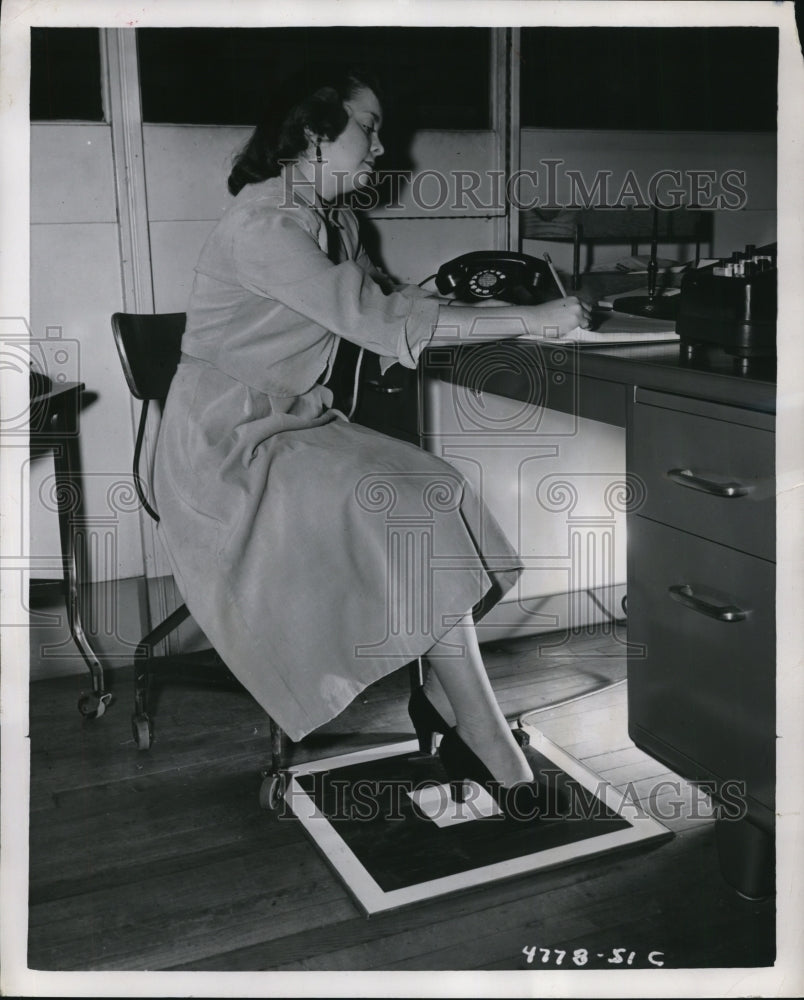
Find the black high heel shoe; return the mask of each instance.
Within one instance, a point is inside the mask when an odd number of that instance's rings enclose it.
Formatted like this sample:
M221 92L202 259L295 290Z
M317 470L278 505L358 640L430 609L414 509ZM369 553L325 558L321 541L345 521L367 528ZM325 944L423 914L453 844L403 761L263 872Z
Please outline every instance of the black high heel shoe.
M435 738L438 734L446 734L451 728L427 697L424 688L420 686L413 691L410 697L408 705L408 714L414 726L421 753L433 755L436 751ZM525 730L520 728L513 730L514 739L523 750L529 744L530 740Z
M561 815L567 807L568 801L566 794L540 770L523 745L523 751L534 772L534 780L530 782L520 782L511 786L504 786L494 778L488 768L464 742L453 727L444 736L439 747L439 757L449 779L451 794L454 803L465 802L467 782L472 781L486 789L506 816L521 821L533 820L540 817Z
M435 753L435 735L447 733L450 728L439 712L432 704L427 697L423 687L418 687L411 694L408 705L409 716L414 726L421 753L431 755Z

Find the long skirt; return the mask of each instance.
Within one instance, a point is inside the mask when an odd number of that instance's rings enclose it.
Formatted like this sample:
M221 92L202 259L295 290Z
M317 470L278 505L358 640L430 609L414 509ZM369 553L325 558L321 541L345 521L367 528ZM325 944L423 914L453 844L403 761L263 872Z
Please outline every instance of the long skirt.
M292 739L297 741L341 712L366 686L423 654L473 607L486 611L513 586L521 571L520 560L495 520L457 469L421 449L350 422L328 407L328 391L319 385L300 397L265 396L205 364L183 362L174 378L159 433L154 475L160 531L178 587L197 623L232 672Z

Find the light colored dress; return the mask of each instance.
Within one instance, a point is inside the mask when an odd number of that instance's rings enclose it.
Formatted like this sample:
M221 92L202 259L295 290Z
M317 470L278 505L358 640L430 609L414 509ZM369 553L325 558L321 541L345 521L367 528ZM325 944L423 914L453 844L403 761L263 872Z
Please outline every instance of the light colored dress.
M195 620L231 670L294 741L336 716L366 686L422 654L483 597L485 611L515 583L521 564L501 530L454 467L416 447L352 423L332 407L332 392L322 384L342 337L381 355L383 368L396 361L413 369L437 322L438 302L414 287L391 292L360 246L356 219L349 209L337 211L347 260L336 264L327 255L327 225L313 193L283 176L244 188L208 239L196 268L179 366L171 386L158 436L154 480L160 532L179 588Z

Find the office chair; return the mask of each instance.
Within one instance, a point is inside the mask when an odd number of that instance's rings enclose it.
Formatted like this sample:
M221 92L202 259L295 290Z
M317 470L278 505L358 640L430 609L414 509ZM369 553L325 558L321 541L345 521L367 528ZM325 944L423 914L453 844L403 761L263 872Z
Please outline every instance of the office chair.
M133 479L138 498L151 518L158 522L159 516L146 495L140 471L140 462L149 406L151 402L163 405L180 357L180 347L186 319L185 313L155 314L115 313L112 317L112 329L127 385L133 397L142 402L133 461ZM135 689L132 727L135 743L140 750L148 750L153 740L154 682L158 676L172 675L206 681L215 680L238 687L242 687L214 650L209 654L196 654L179 657L154 657L154 648L191 616L187 604L183 604L142 638L135 652ZM259 798L263 808L275 809L283 797L287 782L286 751L287 737L270 716L271 766L263 775ZM409 663L411 693L423 682L421 660Z
M180 346L186 318L184 313L156 314L137 314L115 313L112 317L113 334L127 384L132 396L142 402L133 462L133 479L138 498L151 518L158 522L159 516L146 495L140 471L140 462L150 402L163 404L180 358ZM163 621L142 638L135 652L135 686L132 728L135 743L140 750L148 750L153 742L154 684L157 677L177 676L241 687L216 652L179 657L153 656L156 646L191 616L186 604L182 604ZM286 736L270 716L271 766L264 773L259 798L263 808L275 809L282 798L286 785Z
M520 234L522 238L553 242L572 242L573 248L572 289L578 289L580 277L580 256L582 244L605 243L630 243L631 255L637 255L640 242L650 241L653 234L653 208L602 208L578 208L562 211L551 219L535 208L521 212ZM699 262L701 242L711 239L712 214L701 209L680 207L676 209L658 210L657 236L660 243L681 243L694 242L696 248L695 263Z

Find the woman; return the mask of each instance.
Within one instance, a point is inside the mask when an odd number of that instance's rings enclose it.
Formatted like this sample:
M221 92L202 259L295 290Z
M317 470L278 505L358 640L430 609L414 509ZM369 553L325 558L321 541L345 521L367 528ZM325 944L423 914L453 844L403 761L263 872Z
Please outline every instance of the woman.
M197 264L179 365L167 399L156 454L155 485L161 531L178 585L194 617L230 668L294 741L336 716L365 686L423 654L431 667L424 689L411 700L411 717L423 743L433 731L450 731L442 742L442 758L453 779L493 780L502 789L533 781L533 774L495 700L480 655L470 610L489 592L502 596L514 583L522 567L500 529L486 513L480 552L481 502L453 468L430 454L352 423L334 408L326 381L341 337L379 354L383 369L395 361L413 369L427 344L477 337L478 310L426 294L416 287L395 287L373 265L360 245L355 217L335 201L366 184L383 149L379 136L383 113L374 85L360 73L346 72L299 91L276 127L260 127L236 162L228 184L236 198L208 240ZM497 306L484 339L560 335L589 322L586 307L572 298L534 307ZM409 528L407 563L393 542L393 520L401 510Z

